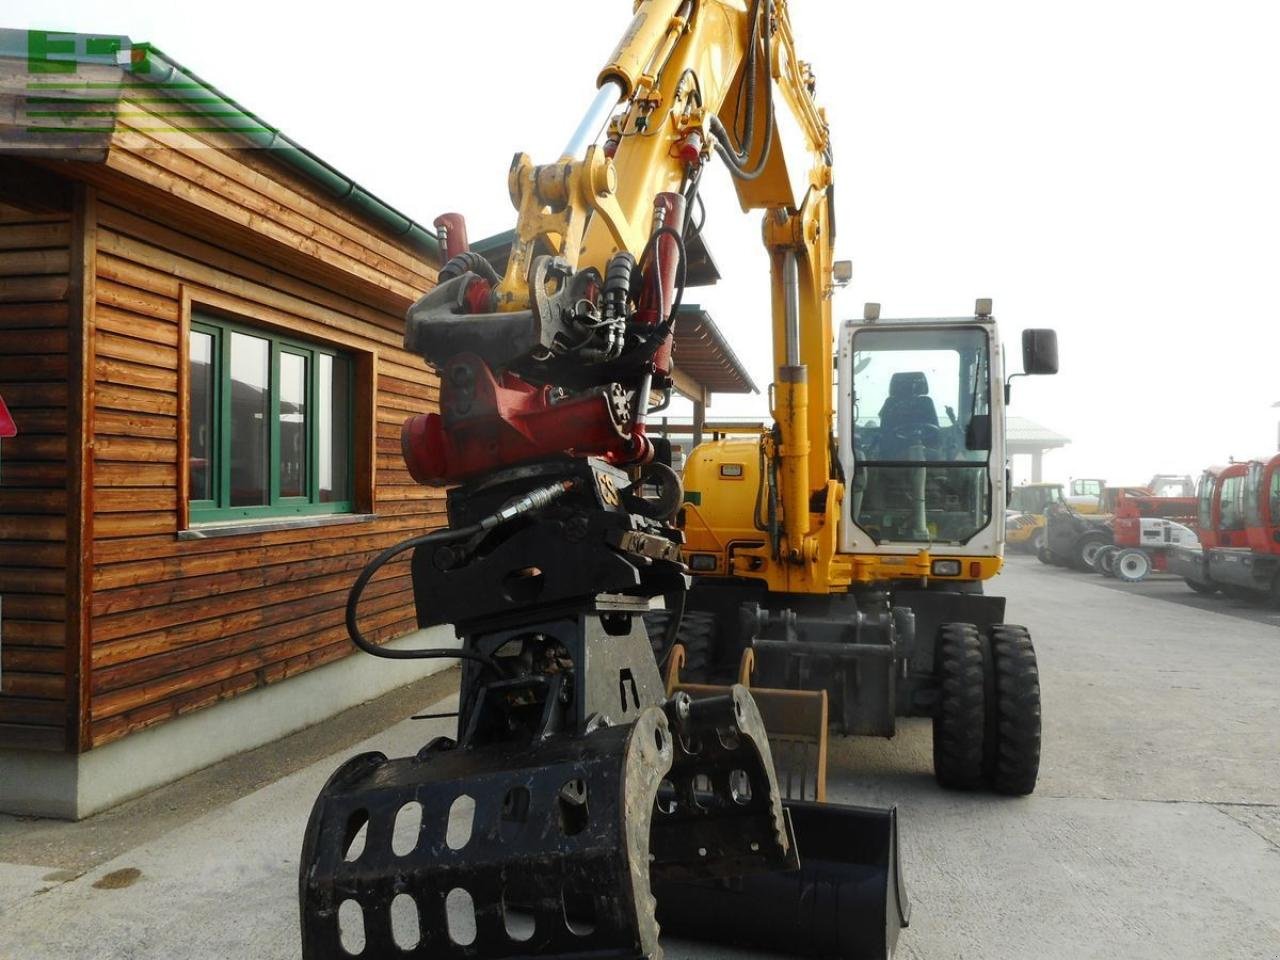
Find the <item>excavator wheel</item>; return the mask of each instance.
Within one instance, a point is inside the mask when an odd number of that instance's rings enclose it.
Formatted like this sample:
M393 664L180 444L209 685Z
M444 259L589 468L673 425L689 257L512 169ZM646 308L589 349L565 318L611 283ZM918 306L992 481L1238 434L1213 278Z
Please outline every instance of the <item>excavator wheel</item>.
M714 614L703 611L684 611L674 642L685 646L685 659L680 673L687 682L698 683L708 683L714 661L716 625ZM661 673L670 650L668 635L672 612L668 610L652 610L644 615L644 622Z
M1030 794L1034 790L1038 775L1041 746L1041 700L1036 657L1030 634L1025 627L1013 625L995 625L990 631L990 653L994 666L993 741L986 751L986 775L992 789L999 793L1018 796Z
M973 624L951 623L942 625L936 640L936 672L938 677L939 695L933 722L933 751L935 778L942 787L953 789L974 789L982 786L984 778L983 760L986 720L985 697L985 642Z

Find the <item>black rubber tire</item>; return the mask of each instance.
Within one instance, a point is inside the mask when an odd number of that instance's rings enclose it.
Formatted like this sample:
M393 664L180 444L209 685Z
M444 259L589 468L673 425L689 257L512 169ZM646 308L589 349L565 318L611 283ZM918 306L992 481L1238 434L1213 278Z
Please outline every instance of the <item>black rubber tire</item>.
M1115 556L1119 553L1119 549L1114 545L1107 545L1100 550L1096 558L1094 567L1095 571L1104 577L1109 578L1115 578L1114 565Z
M1085 558L1085 554L1093 545L1103 546L1109 542L1107 535L1099 532L1092 532L1081 535L1073 544L1071 550L1070 565L1075 569L1082 572L1091 572L1095 569Z
M1036 656L1030 635L1025 627L1014 625L995 625L990 630L990 653L994 663L993 741L986 751L986 775L991 788L998 793L1020 796L1032 793L1037 782L1041 750L1041 697Z
M1116 579L1126 583L1140 583L1146 580L1154 570L1154 563L1150 555L1138 548L1127 548L1118 553L1113 564ZM1138 565L1131 567L1131 562Z
M703 683L709 680L714 661L716 626L714 614L706 611L691 611L685 610L676 635L676 642L684 646L686 659L681 672L681 679L687 682ZM667 634L672 611L664 610L652 610L644 615L644 622L659 668L665 667L668 653Z
M1189 588L1198 594L1207 595L1211 595L1218 592L1218 588L1214 584L1203 583L1184 577L1184 581Z
M1048 565L1052 565L1056 564L1056 560L1053 554L1047 547L1042 545L1036 552L1037 559L1042 563Z
M953 623L940 626L936 641L935 668L938 684L938 698L933 718L933 755L935 778L940 786L950 789L975 789L984 785L983 756L986 719L985 641L973 624Z

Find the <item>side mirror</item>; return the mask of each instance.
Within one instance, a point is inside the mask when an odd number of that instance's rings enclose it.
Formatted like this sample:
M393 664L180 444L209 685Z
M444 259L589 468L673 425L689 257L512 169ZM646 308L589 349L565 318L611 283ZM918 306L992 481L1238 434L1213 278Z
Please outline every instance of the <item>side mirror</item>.
M968 451L981 451L990 450L992 441L991 418L989 414L979 414L972 416L966 428L965 435L965 446Z
M1025 329L1022 334L1023 369L1026 375L1046 375L1057 374L1059 370L1058 349L1056 331L1052 329Z

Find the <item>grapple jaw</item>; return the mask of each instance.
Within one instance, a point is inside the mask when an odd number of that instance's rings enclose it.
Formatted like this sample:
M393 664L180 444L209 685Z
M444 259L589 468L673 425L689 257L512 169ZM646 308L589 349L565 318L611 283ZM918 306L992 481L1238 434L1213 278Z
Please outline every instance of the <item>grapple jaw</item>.
M661 957L650 876L697 881L797 868L796 849L773 776L763 725L748 693L740 687L695 705L683 694L642 710L632 724L521 742L425 749L416 756L391 760L377 753L358 756L334 773L315 804L304 843L300 887L304 960L344 960L350 956L503 958L530 956L628 958ZM459 813L459 798L470 798L470 814ZM392 908L403 895L402 912Z
M795 870L799 864L795 844L782 806L764 723L748 690L736 684L723 695L695 700L680 692L673 695L666 706L675 740L672 769L659 790L652 837L653 878L675 880L739 876L764 870Z

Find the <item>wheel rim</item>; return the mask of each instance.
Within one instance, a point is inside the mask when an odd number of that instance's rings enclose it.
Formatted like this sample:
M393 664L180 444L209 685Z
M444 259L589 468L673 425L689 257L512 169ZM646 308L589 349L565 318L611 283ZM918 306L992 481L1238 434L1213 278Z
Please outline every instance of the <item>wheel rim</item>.
M1085 563L1092 567L1096 564L1098 556L1102 549L1103 544L1095 542L1091 542L1084 545L1081 552L1081 556Z
M1121 572L1128 578L1138 579L1146 575L1151 565L1145 554L1130 554L1121 558L1118 565Z

